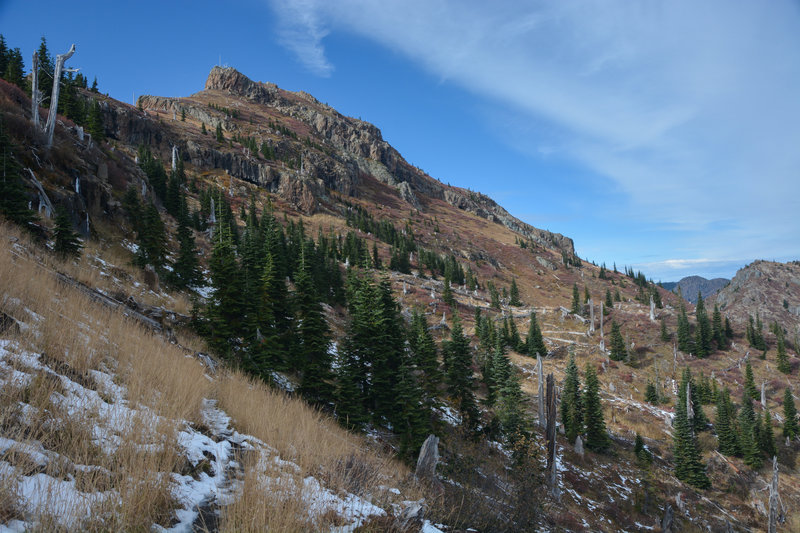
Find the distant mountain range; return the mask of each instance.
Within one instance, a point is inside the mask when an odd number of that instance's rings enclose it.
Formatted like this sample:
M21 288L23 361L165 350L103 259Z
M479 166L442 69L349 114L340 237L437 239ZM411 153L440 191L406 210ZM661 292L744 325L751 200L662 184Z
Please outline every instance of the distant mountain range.
M679 288L684 298L690 302L696 304L698 292L702 295L704 299L715 294L731 281L725 278L715 278L710 280L700 276L687 276L676 282L661 283L664 288L673 292L677 293Z

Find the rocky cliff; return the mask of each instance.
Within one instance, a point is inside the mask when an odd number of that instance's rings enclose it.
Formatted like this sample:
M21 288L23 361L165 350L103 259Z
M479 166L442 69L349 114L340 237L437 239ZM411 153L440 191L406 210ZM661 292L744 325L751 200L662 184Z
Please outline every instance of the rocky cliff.
M698 291L704 299L716 293L731 281L724 278L715 278L710 280L700 276L689 276L683 278L668 290L678 293L679 289L683 297L688 301L695 304L697 303Z

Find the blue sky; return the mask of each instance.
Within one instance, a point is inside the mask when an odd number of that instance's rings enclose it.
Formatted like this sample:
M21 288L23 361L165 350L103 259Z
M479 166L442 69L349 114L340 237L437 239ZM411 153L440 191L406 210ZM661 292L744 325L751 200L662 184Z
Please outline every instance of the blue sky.
M20 47L27 63L43 34L55 54L76 42L77 52L69 63L98 78L100 89L125 102L142 93L172 96L188 95L201 89L210 68L221 60L256 80L271 81L289 90L304 90L346 114L373 122L407 159L442 181L487 193L516 216L536 226L572 236L580 256L601 263L633 266L656 280L675 280L690 274L729 277L753 259L800 260L800 3L789 0L758 1L600 0L499 2L442 0L248 0L225 2L65 2L5 0L0 2L0 29L11 46Z

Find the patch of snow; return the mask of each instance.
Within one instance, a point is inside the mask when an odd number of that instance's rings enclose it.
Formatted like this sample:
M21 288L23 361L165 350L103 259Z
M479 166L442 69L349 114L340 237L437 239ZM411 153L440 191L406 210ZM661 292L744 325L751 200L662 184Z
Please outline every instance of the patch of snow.
M461 417L459 413L454 409L446 405L442 405L434 409L440 416L443 421L453 426L457 426L461 424Z
M287 376L283 374L276 371L272 371L270 375L273 382L277 387L287 392L295 392L295 385L291 382Z
M201 286L191 288L201 297L207 301L213 293L213 287L209 285Z
M435 526L428 520L426 519L423 523L421 528L420 533L444 533L442 530Z

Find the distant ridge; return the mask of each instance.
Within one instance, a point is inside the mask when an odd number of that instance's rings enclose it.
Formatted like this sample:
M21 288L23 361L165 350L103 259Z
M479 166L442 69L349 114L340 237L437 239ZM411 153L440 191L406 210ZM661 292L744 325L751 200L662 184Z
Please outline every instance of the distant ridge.
M700 276L689 276L683 278L677 282L668 282L662 284L664 288L673 292L678 293L679 288L683 297L688 301L695 304L697 303L698 290L704 299L715 294L731 281L725 278L715 278L710 280Z

